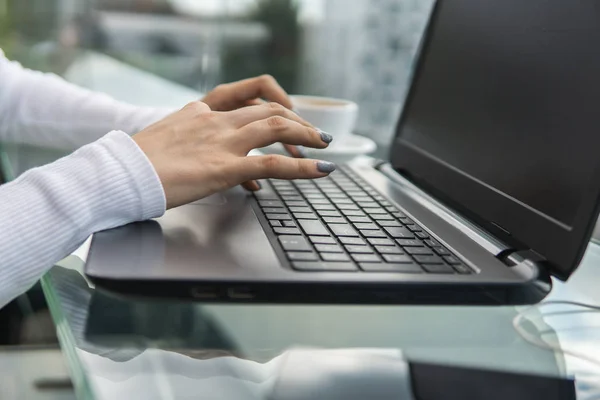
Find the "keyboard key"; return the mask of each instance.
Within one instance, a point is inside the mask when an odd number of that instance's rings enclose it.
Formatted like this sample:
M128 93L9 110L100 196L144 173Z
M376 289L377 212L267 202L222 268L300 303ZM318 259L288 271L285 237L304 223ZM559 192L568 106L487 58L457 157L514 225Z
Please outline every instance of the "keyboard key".
M342 198L343 199L347 199L347 195L341 192L337 193L333 193L329 194L326 195L333 201L337 203L341 201ZM346 200L346 202L351 202L350 200ZM338 200L339 198L340 200Z
M284 250L289 251L301 251L312 252L312 249L308 242L304 237L300 236L292 236L289 235L285 236L279 236L278 239Z
M356 196L352 198L354 199L353 200L358 203L363 202L371 202L373 201L371 197L367 196Z
M352 258L357 262L361 262L376 263L381 262L381 260L378 255L372 254L352 254Z
M424 243L431 247L437 247L437 246L441 247L442 245L437 241L433 239L426 239L428 240L424 240Z
M451 265L456 265L461 264L461 262L457 257L453 256L445 256L447 257L443 257L446 262Z
M313 208L317 210L336 210L336 208L331 204L316 204L312 206L314 207Z
M441 256L451 256L452 254L451 252L446 249L442 247L432 247L435 253Z
M306 198L309 199L325 199L325 197L323 194L319 193L303 193Z
M310 236L309 238L312 243L315 244L337 244L337 242L334 238L330 237L314 236Z
M384 206L393 208L392 204L388 201L386 200L382 200L384 201L380 201L380 204Z
M326 236L330 236L329 232L322 223L318 220L312 220L298 219L298 223L302 228L307 235Z
M347 216L359 216L363 217L367 215L362 211L360 210L346 210L344 209L340 211Z
M288 251L287 256L290 260L299 261L317 261L318 259L318 255L314 253L302 252L289 252Z
M366 237L369 238L387 238L387 236L383 231L379 230L360 230L361 234Z
M317 212L320 216L325 217L341 217L341 214L337 211L319 210L317 210Z
M423 247L424 245L421 241L414 239L397 239L396 242L400 245L404 247Z
M418 232L422 231L421 227L414 224L405 224L406 228L413 232Z
M283 226L286 227L296 227L296 223L294 221L284 220L286 221L281 221L283 222Z
M294 217L297 219L312 219L316 220L319 218L315 215L317 214L309 213L293 213Z
M344 218L340 217L324 217L323 220L328 224L334 223L338 223L345 224L346 222L346 220Z
M424 264L423 267L426 271L430 273L447 274L454 274L455 272L453 268L447 265L443 264Z
M384 229L388 234L394 238L399 238L408 239L413 238L416 236L406 228L398 227L384 227Z
M263 211L265 213L287 213L287 210L284 208L263 208L262 212Z
M275 227L273 231L277 234L284 235L300 235L301 231L297 228L279 227Z
M395 220L393 216L389 214L374 214L370 216L377 221L385 221L383 220L389 221L393 221Z
M377 222L380 226L385 227L402 227L402 223L401 225L398 221L392 220L377 220Z
M330 201L326 199L308 199L308 202L312 204L312 205L323 204L330 204Z
M382 254L404 254L404 251L398 247L376 245L375 247L378 252Z
M290 220L292 219L290 215L288 214L266 214L266 218L270 220Z
M428 239L429 237L429 235L427 233L423 232L416 232L415 234L418 238L423 239Z
M357 205L353 204L337 204L338 208L342 210L359 210L359 208Z
M281 198L285 201L303 201L303 197L299 195L281 195Z
M289 207L289 211L293 213L312 213L312 209L308 207Z
M396 264L388 263L360 263L359 265L362 270L369 272L388 272L411 273L422 273L423 271L417 264L413 263Z
M282 226L282 222L278 220L270 220L269 222L272 227L280 227Z
M356 271L357 267L353 263L349 262L319 262L301 261L293 262L292 265L294 269L302 271Z
M354 245L346 245L345 247L348 252L352 254L371 254L375 252L368 246Z
M265 207L284 207L283 203L281 201L271 200L260 200L259 203L260 206L264 208Z
M362 245L366 246L366 242L361 238L355 237L340 237L339 239L341 243L348 245Z
M470 269L463 264L458 264L451 266L460 274L471 274L472 272Z
M315 247L319 253L342 253L344 252L340 245L327 244L316 244Z
M388 214L387 211L382 208L363 208L364 212L370 215L379 214Z
M359 235L357 232L351 225L347 224L329 224L328 227L333 231L334 235L339 236L345 236L358 237Z
M347 254L341 253L322 253L321 256L325 261L350 261L350 259Z
M418 256L414 256L415 260L420 263L423 264L443 264L443 262L441 258L437 256L417 255Z
M414 255L432 255L434 254L432 250L430 248L426 247L406 247L405 251L409 254Z
M408 256L407 255L391 254L384 254L383 257L386 262L393 263L413 263L412 259Z
M364 208L374 208L378 207L378 204L374 202L370 201L365 202L363 201L361 202L357 202L357 204Z
M376 224L372 223L356 223L355 222L354 227L361 230L379 230L379 228Z
M395 246L394 242L390 239L373 238L369 238L368 241L371 245L378 246Z
M369 223L373 221L368 217L364 216L365 217L353 216L349 216L348 219L349 220L354 223Z
M307 207L308 205L309 204L305 201L286 201L286 205L289 207Z
M399 212L399 211L396 207L392 206L386 206L385 209L389 212Z

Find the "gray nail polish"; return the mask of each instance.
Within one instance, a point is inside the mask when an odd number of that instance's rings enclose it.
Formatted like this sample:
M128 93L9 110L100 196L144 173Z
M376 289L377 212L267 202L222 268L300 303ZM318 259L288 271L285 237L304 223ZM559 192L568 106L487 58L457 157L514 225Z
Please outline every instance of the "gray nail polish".
M301 157L305 158L307 157L307 153L305 148L303 147L305 146L298 145L296 147Z
M319 129L317 129L317 130L320 135L323 142L327 143L331 143L333 139L333 137L329 134Z
M319 172L326 173L331 173L336 170L337 166L333 163L324 161L318 161L317 164L317 168Z

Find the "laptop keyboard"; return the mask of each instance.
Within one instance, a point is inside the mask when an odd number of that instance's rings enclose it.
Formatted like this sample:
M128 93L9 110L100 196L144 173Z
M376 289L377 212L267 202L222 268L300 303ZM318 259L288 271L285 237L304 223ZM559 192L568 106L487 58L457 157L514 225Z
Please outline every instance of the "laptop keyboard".
M382 196L349 168L343 167L328 177L316 180L267 180L262 190L255 193L259 206L291 264L292 268L298 271L347 271L451 274L471 274L471 270L447 249L433 238L420 226Z

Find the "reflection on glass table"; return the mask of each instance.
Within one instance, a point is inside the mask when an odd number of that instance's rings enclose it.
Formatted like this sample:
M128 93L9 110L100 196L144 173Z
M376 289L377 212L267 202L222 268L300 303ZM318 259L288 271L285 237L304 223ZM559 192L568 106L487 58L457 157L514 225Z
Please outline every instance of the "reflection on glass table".
M376 375L382 379L405 361L552 377L574 378L579 398L595 398L600 392L600 314L571 306L523 308L505 307L460 307L269 305L203 304L198 302L148 300L116 296L93 287L82 275L84 261L72 255L44 277L43 285L78 392L87 398L100 399L118 398L125 392L130 399L185 398L191 393L217 398L269 398L291 354L311 350L311 357L332 358L325 350L344 349L344 368L336 373L338 379L356 374L365 377L370 369L348 369L354 359L360 366L373 366L385 361L387 366ZM580 269L568 284L555 283L555 289L547 300L576 300L596 304L600 301L590 280L600 259L600 248L592 244ZM515 317L525 310L524 327L528 333L556 347L554 351L534 346L524 340L512 326ZM594 363L572 356L584 352Z

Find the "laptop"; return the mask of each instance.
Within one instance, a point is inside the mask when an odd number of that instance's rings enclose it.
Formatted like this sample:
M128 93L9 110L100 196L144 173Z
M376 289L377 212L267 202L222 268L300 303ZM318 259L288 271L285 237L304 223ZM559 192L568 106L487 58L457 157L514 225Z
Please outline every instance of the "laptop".
M204 301L280 302L321 303L509 304L537 303L551 288L551 275L565 281L579 264L598 216L600 189L600 123L597 116L600 93L600 3L593 0L446 0L436 3L420 51L406 103L400 116L388 159L361 158L345 164L328 178L295 181L263 180L261 191L250 195L238 187L199 202L168 211L162 218L95 234L86 268L87 276L101 286L117 292L142 295L194 298Z

